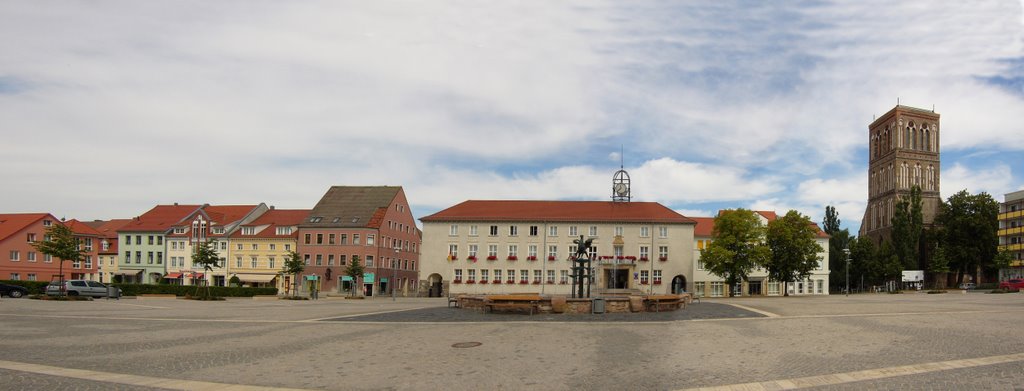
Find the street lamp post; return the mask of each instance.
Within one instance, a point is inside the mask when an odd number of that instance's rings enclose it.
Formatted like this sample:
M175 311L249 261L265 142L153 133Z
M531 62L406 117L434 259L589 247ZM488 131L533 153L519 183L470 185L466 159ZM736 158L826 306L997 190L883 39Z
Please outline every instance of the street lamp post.
M393 272L391 284L392 297L393 301L396 301L396 292L395 287L396 289L397 273L397 267L401 262L397 259L401 248L399 245L394 248L395 253L395 257L392 261L392 270Z
M843 251L846 256L846 295L848 298L849 294L849 267L851 259L850 256L850 252L849 248L847 248L843 250Z

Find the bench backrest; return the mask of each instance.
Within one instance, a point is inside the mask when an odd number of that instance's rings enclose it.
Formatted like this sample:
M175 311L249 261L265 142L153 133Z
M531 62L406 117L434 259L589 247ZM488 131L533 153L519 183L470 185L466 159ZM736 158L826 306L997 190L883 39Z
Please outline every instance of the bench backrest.
M650 295L646 297L649 300L669 300L680 299L683 297L679 295Z
M540 295L488 295L487 298L488 300L509 301L538 301L542 299Z

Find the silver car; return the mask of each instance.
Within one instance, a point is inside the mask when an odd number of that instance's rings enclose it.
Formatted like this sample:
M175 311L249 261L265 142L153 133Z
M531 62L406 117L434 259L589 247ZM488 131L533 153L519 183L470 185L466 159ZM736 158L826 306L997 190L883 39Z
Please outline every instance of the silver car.
M120 297L120 288L109 287L99 282L86 280L65 280L66 294L70 296L108 297ZM46 295L60 295L60 287L59 283L52 283L46 287Z

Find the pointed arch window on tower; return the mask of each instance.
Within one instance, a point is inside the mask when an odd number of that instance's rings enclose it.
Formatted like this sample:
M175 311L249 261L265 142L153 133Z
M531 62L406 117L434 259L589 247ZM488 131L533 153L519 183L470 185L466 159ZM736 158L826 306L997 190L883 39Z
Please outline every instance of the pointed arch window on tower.
M904 138L903 142L904 142L903 148L905 148L909 149L910 147L912 136L912 125L908 125L905 130L904 134Z
M924 132L924 143L923 143L925 151L931 151L930 135L930 131L926 129Z

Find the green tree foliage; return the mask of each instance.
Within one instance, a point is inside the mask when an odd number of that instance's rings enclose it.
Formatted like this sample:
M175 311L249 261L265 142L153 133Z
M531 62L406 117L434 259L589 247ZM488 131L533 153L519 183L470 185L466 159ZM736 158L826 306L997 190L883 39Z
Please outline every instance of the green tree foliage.
M351 261L345 270L345 274L351 278L353 283L352 296L354 296L357 290L358 282L364 273L364 269L361 263L358 255L353 255Z
M708 271L713 274L724 279L729 288L730 297L735 295L734 288L737 283L747 279L750 272L756 267L765 265L771 256L769 247L764 243L766 229L755 212L743 209L722 211L714 220L715 227L712 233L713 240L707 247L701 250L701 260Z
M192 262L193 264L202 266L208 276L212 268L221 267L219 254L216 251L216 247L212 240L208 240L204 242L197 243L194 248L194 252L192 255ZM206 283L206 289L201 289L197 286L197 295L204 297L210 297L209 285Z
M913 270L919 268L920 248L920 243L923 231L923 219L921 191L919 186L912 186L909 197L902 198L896 203L891 221L892 229L892 244L896 255L905 269Z
M824 231L830 236L829 241L829 252L830 280L833 290L837 290L845 287L846 267L845 263L846 256L843 250L850 248L852 239L853 239L848 229L840 229L840 225L841 221L835 208L831 206L827 206L822 226Z
M770 222L767 227L767 244L770 249L770 256L765 266L771 279L783 282L783 290L788 297L788 283L798 280L804 280L818 267L821 257L817 254L825 250L815 240L817 229L809 217L805 216L794 210L790 210L782 217Z
M298 284L299 274L305 270L305 266L304 261L299 253L295 251L291 251L286 254L281 273L293 275L293 295L298 295Z
M891 242L884 242L879 249L873 263L869 265L869 274L872 280L876 284L883 284L887 282L901 282L902 278L903 265L898 256L895 248Z
M862 292L866 288L865 284L869 285L873 285L877 283L870 268L877 263L877 247L871 239L866 237L860 238L853 238L850 243L850 272L851 286L858 286Z
M938 246L934 249L929 261L927 271L931 273L942 274L948 273L950 271L948 258L945 253L945 251L942 246ZM939 279L936 279L932 288L939 289L943 287L939 285Z
M42 241L35 242L31 244L35 249L41 253L58 259L59 263L59 270L62 295L65 288L63 283L64 279L63 267L64 261L82 261L85 257L85 251L81 249L78 239L74 237L74 233L71 228L61 223L56 223L45 229L46 238Z
M956 284L961 284L965 273L977 272L982 268L994 268L998 245L998 202L985 192L972 196L966 190L962 190L941 203L936 221L941 227L940 245L943 247L951 269L956 271Z

